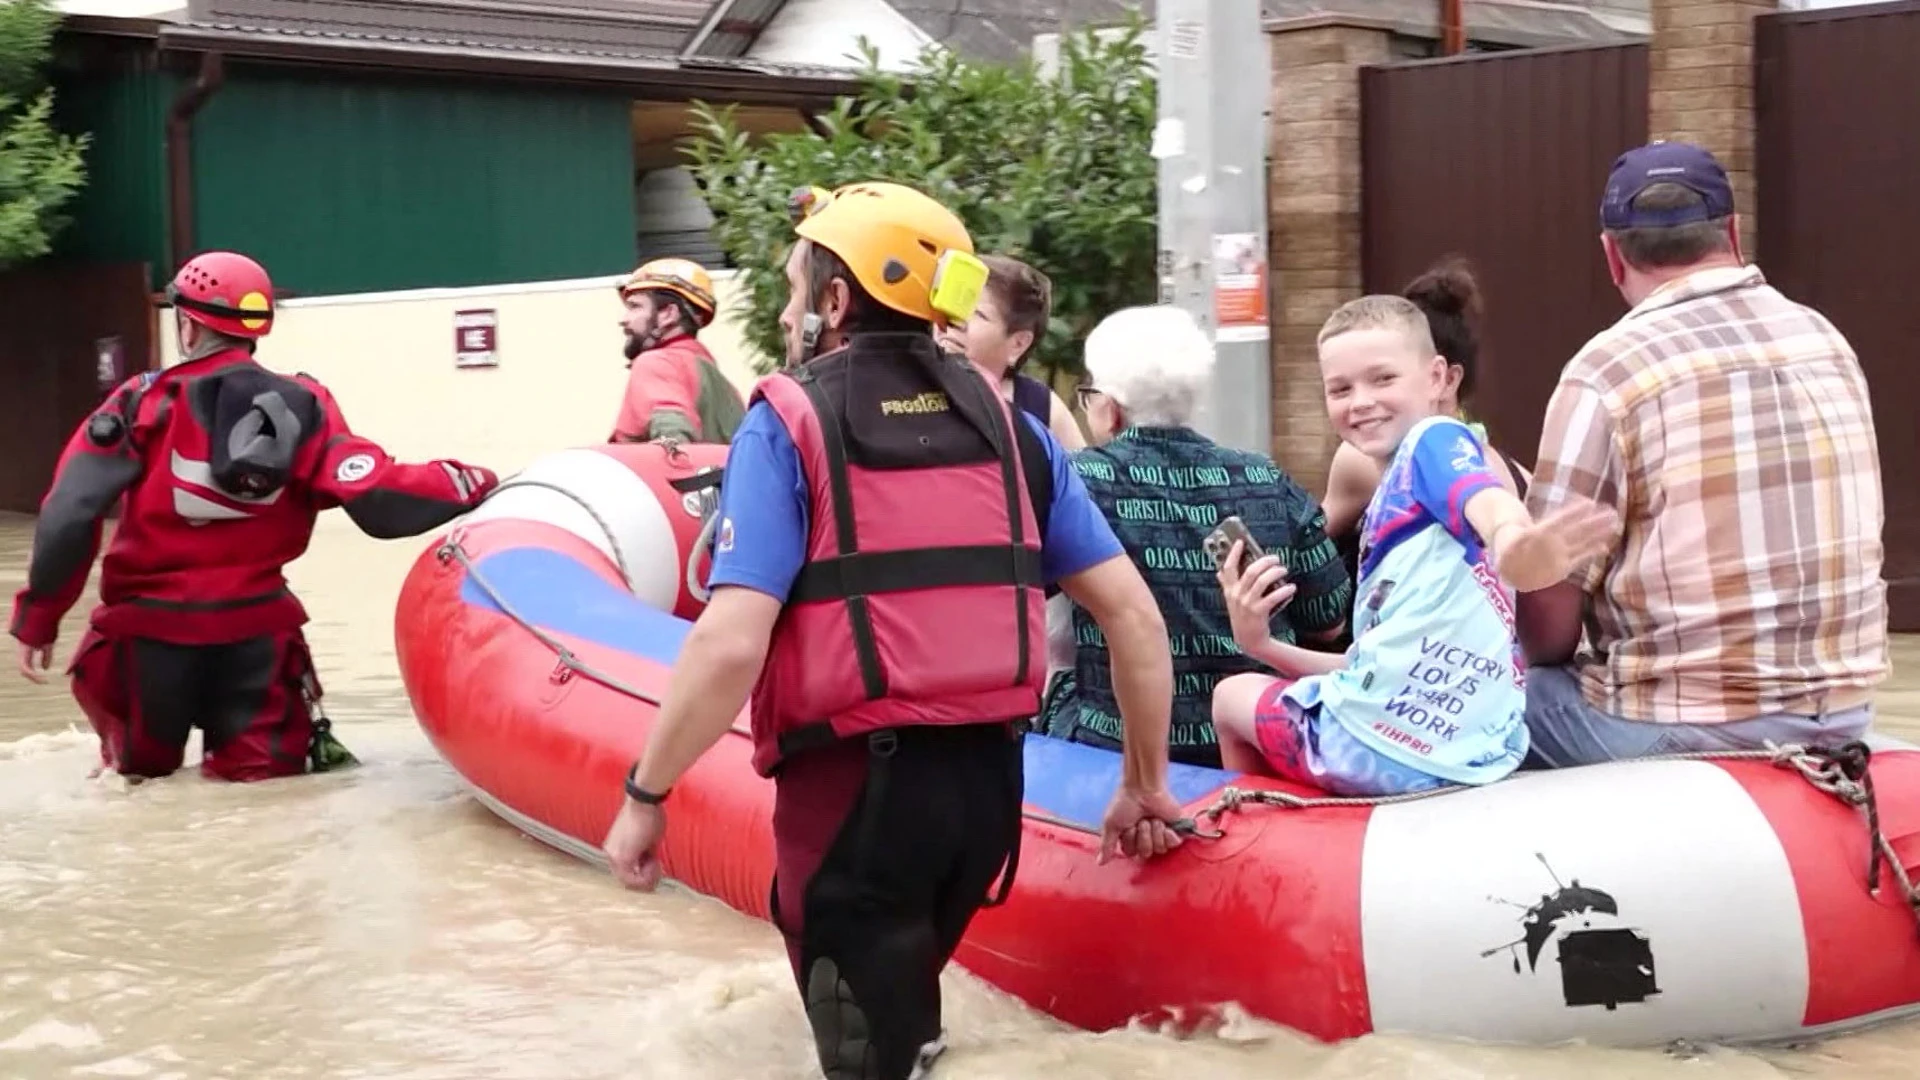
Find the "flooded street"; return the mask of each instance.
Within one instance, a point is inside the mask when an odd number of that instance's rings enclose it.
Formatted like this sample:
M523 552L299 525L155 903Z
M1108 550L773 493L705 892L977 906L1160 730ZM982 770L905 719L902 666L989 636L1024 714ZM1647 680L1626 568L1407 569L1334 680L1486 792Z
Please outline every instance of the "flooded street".
M251 786L206 784L190 771L131 793L118 778L85 779L98 750L63 682L36 688L16 676L11 647L0 683L0 1078L91 1077L439 1080L653 1080L817 1077L796 996L774 931L710 901L677 890L646 897L622 892L606 875L523 838L468 797L414 724L395 668L390 615L400 582L425 541L371 542L331 513L293 577L314 618L308 630L336 729L367 766L347 773ZM1428 1080L1820 1077L1906 1080L1920 1051L1920 1024L1772 1054L1704 1051L1693 1058L1575 1048L1528 1050L1373 1037L1331 1049L1251 1021L1185 1042L1142 1031L1095 1036L1068 1030L954 970L948 978L952 1050L935 1074L943 1080L1039 1077L1062 1080L1168 1077L1417 1078ZM1896 650L1896 683L1880 697L1882 730L1920 741L1920 640L1902 639ZM23 578L32 522L0 516L0 581L9 599ZM90 593L64 629L57 663L78 639Z

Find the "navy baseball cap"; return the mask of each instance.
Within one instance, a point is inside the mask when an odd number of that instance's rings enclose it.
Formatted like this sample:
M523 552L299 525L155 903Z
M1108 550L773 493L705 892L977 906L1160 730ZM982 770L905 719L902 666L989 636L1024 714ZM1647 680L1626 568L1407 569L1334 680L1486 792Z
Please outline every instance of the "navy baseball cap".
M1723 167L1711 153L1697 143L1658 141L1625 152L1614 161L1601 202L1600 215L1603 229L1661 228L1720 219L1734 214L1735 206L1730 181ZM1675 183L1698 193L1702 200L1699 204L1668 210L1635 210L1632 201L1651 186L1663 183Z

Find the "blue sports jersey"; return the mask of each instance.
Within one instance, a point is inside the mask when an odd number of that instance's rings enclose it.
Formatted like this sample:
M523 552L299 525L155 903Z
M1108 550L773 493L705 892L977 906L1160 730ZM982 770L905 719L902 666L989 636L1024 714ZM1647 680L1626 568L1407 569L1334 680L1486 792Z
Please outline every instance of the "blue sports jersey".
M1518 767L1530 744L1524 721L1524 662L1514 633L1512 592L1499 581L1463 510L1469 497L1500 483L1488 469L1483 446L1466 423L1445 416L1424 419L1410 431L1393 456L1363 520L1354 640L1344 670L1296 681L1287 696L1303 708L1317 706L1363 744L1390 758L1444 780L1476 785L1500 779Z

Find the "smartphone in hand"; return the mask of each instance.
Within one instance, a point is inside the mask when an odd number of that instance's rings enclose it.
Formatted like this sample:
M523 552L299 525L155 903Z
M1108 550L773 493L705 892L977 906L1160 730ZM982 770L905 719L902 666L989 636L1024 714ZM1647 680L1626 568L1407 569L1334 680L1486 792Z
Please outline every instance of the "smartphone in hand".
M1213 532L1208 535L1204 542L1204 547L1217 569L1223 562L1237 539L1243 546L1243 555L1238 570L1244 572L1245 568L1265 553L1238 515L1225 518Z

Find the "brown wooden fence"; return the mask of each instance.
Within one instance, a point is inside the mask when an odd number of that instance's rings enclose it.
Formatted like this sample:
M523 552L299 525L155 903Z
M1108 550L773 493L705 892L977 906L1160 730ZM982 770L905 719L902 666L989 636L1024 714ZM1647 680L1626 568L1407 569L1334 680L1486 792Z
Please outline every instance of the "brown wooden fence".
M1647 139L1648 51L1634 45L1505 53L1368 68L1362 72L1363 282L1369 292L1395 291L1439 257L1459 253L1474 262L1484 291L1482 390L1473 404L1503 451L1531 464L1544 407L1559 370L1585 340L1620 316L1624 305L1607 279L1597 243L1597 201L1612 158ZM1920 436L1904 411L1920 396L1920 305L1913 298L1920 247L1920 141L1911 122L1920 82L1920 0L1901 3L1765 15L1757 20L1755 45L1758 260L1777 287L1830 316L1858 350L1876 404L1887 513L1885 538L1894 630L1920 631Z
M155 364L154 311L149 300L148 268L143 264L40 266L0 275L0 511L36 512L63 446L73 430L105 396L110 384ZM112 372L101 371L101 355L116 359Z
M1915 108L1920 102L1920 2L1766 15L1757 20L1755 38L1759 262L1775 286L1828 315L1855 346L1869 383L1875 405L1887 515L1884 537L1895 630L1920 631L1920 432L1910 411L1920 399L1920 303L1915 300L1920 254L1920 130L1915 127Z
M1647 140L1648 61L1644 44L1494 54L1369 68L1362 70L1363 282L1368 292L1395 292L1442 255L1463 254L1474 264L1484 294L1481 390L1470 406L1503 452L1532 465L1546 402L1562 367L1586 340L1624 313L1624 304L1610 283L1597 240L1599 199L1610 164L1619 153Z

